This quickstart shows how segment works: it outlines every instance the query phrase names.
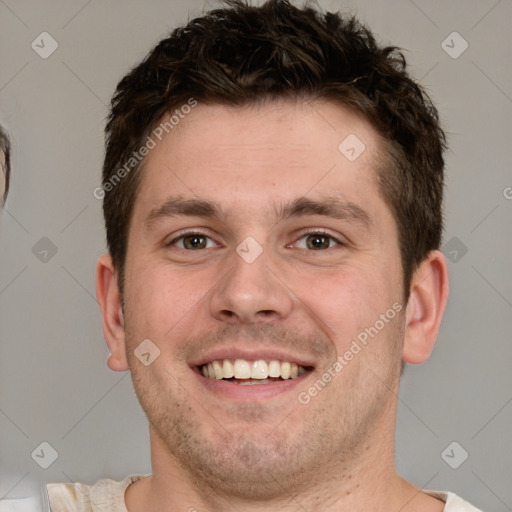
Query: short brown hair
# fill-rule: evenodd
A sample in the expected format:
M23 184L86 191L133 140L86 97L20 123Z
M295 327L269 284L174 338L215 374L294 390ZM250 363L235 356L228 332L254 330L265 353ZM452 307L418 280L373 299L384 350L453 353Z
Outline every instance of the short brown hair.
M269 0L261 6L253 6L241 0L227 0L225 8L213 10L175 30L155 47L144 60L120 81L114 94L106 130L106 153L103 170L103 185L107 184L133 156L165 114L193 99L207 104L245 105L282 98L328 99L349 107L364 117L377 131L383 140L384 155L378 173L379 188L397 223L404 279L404 291L407 299L413 271L431 250L439 248L442 234L442 208L445 135L439 125L438 114L427 94L407 73L405 57L397 47L379 45L370 31L351 16L345 17L338 13L323 13L311 7L297 8L287 0ZM141 176L140 165L133 160L133 169L105 193L103 205L109 250L118 273L120 288L123 293L124 269L130 222Z
M4 164L1 170L4 175L5 185L3 196L0 199L0 206L4 204L6 199L9 188L10 176L10 141L8 135L0 125L0 153L2 153L4 158Z

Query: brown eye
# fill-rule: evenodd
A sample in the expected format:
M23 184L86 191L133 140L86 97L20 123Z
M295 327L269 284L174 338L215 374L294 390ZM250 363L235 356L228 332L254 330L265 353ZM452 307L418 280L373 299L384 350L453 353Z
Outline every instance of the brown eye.
M201 249L206 247L206 237L199 235L193 234L195 235L188 235L184 237L183 238L184 242L183 246L187 249Z
M323 249L329 248L330 244L331 237L326 235L318 234L311 234L306 237L307 242L307 247L314 250Z
M312 251L321 251L332 248L336 246L343 246L344 244L337 239L330 235L321 231L317 231L313 232L305 233L297 240L294 245L301 249Z
M189 250L189 251L202 249L214 247L215 245L211 239L211 238L201 233L188 233L190 234L185 234L172 240L171 242L166 245L171 246L175 246L183 250Z

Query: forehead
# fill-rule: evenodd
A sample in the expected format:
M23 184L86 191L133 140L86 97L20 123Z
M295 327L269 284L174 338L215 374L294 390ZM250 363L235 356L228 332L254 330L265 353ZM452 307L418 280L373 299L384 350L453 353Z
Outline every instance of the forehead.
M368 122L345 108L330 102L283 101L261 105L240 107L198 104L191 112L183 116L161 140L155 139L155 146L148 154L141 170L142 178L134 215L163 203L170 194L212 200L223 203L228 211L231 207L260 215L275 210L279 203L302 196L314 199L316 195L338 196L342 199L355 203L364 197L368 203L379 199L375 169L378 165L379 137Z

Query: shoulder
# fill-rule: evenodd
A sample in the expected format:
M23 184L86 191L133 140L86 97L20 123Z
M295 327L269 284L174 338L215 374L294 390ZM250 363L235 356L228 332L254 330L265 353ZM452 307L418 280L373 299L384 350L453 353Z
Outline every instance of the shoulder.
M59 512L65 512L77 510L78 503L76 486L80 484L66 483L51 483L46 486L48 497L49 505L52 511Z
M482 512L481 510L475 507L455 494L451 492L437 491L423 491L430 495L445 501L445 507L443 512Z
M91 485L80 483L53 483L47 484L48 501L52 512L88 512L93 510L91 504L109 511L125 512L124 494L127 487L132 483L146 477L145 475L131 475L120 481L116 481L109 479L102 479Z

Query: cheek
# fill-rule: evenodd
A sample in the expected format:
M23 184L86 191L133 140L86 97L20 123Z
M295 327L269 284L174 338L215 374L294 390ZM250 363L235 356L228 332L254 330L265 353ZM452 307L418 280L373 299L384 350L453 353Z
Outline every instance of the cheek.
M190 317L196 315L199 309L204 308L205 300L214 278L203 273L183 271L171 271L168 265L142 262L133 267L130 278L126 283L126 299L127 309L130 313L131 326L140 335L157 339L166 339L171 331L190 321Z
M381 314L385 314L399 298L396 281L391 273L369 269L361 266L352 265L344 268L338 268L332 271L319 273L304 279L304 274L298 275L292 288L306 308L306 314L311 315L316 323L325 330L330 339L336 343L338 351L347 348L359 333L372 326L379 320Z

